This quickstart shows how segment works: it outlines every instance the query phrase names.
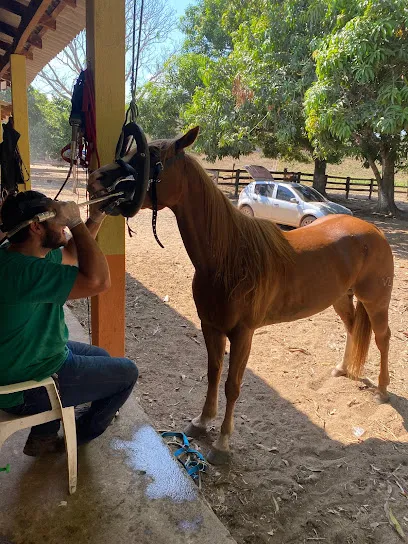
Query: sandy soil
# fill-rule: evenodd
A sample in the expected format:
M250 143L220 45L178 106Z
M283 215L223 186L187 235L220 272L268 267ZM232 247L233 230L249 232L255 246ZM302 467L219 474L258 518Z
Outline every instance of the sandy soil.
M392 332L390 356L391 384L391 403L376 405L371 390L361 383L330 376L331 368L341 360L345 338L344 327L332 308L305 320L258 329L256 333L236 413L236 429L231 442L234 453L232 465L223 468L211 467L203 480L203 493L219 517L227 526L238 543L301 544L311 542L338 544L395 544L401 541L393 520L398 520L401 529L408 534L408 408L407 393L408 371L408 225L401 220L383 219L370 213L372 204L360 198L344 202L359 216L374 222L384 230L393 248L395 257L395 280L390 317ZM158 234L166 249L157 246L151 232L149 211L142 212L129 223L138 234L127 240L127 354L140 368L140 383L134 393L158 429L183 430L187 422L200 412L206 390L206 351L191 292L192 266L186 253L173 214L166 210L159 214ZM44 166L33 169L34 186L54 195L64 173ZM221 394L220 413L208 438L194 442L206 454L222 419L225 397ZM379 369L378 353L373 341L365 374L376 380ZM73 311L88 328L86 301L71 303ZM63 198L73 198L69 188Z

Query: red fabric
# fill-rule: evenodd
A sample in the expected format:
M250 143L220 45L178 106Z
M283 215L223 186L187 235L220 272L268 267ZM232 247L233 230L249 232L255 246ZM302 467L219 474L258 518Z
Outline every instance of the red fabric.
M93 79L89 67L85 71L85 81L83 95L83 101L82 108L85 118L86 163L89 167L89 162L93 153L97 154L96 155L98 169L100 166L100 160L97 148L96 123L95 104L95 96ZM82 156L82 149L80 149L80 156Z

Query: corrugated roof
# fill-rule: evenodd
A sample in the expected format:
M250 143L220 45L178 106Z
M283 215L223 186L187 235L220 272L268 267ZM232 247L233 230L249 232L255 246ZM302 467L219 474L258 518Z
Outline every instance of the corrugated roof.
M86 20L86 5L85 0L77 0L77 7L74 9L68 6L66 6L56 19L56 31L49 30L42 36L43 48L41 49L33 48L33 60L27 60L27 85L29 85L40 71L74 39L80 31L85 28Z
M62 51L85 26L86 22L86 0L7 0L1 2L0 15L0 79L9 80L9 55L13 53L26 55L27 60L27 85L29 85L46 64Z

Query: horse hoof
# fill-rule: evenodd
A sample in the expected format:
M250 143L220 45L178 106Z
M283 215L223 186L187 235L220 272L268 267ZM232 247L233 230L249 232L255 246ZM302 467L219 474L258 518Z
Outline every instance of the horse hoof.
M227 451L218 450L213 447L208 453L207 457L207 461L212 464L215 465L222 465L229 464L231 460L232 457L231 452Z
M188 426L185 428L184 433L186 436L194 438L198 438L206 435L207 434L207 430L203 427L199 427L190 422Z
M377 391L374 396L374 398L377 404L384 404L389 402L390 401L390 397L388 393L389 392L385 392Z
M336 368L333 369L331 373L331 376L334 377L346 376L347 374L348 373L344 370L336 367Z

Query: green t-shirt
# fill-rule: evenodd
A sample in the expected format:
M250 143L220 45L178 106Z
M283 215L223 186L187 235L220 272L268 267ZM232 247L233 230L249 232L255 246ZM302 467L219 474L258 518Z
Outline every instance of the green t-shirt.
M67 358L68 352L67 348L68 332L64 319L63 306L76 280L78 269L73 266L61 265L62 253L60 249L50 251L45 258L37 258L0 248L0 385L7 385L28 380L41 380L57 372ZM7 395L0 395L0 409L17 405L23 403L23 393L15 393Z

